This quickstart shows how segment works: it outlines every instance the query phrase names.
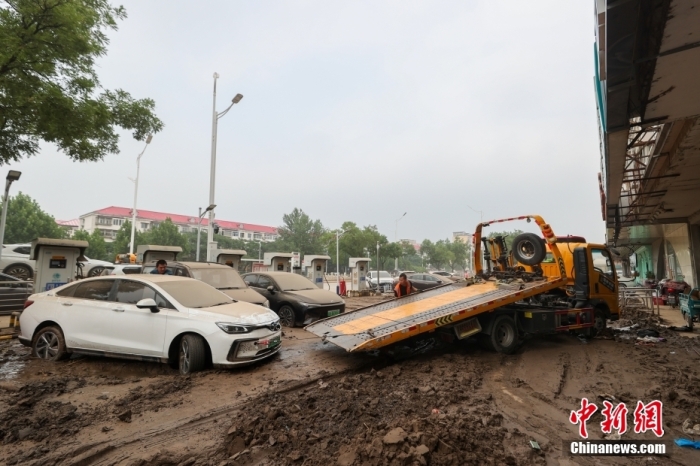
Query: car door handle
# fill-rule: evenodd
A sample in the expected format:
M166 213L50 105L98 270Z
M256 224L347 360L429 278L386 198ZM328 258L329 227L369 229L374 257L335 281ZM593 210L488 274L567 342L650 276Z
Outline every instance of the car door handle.
M62 303L60 303L64 306L70 306L74 305L72 303L64 302Z
M126 310L123 308L113 308L112 311L117 312L123 312Z

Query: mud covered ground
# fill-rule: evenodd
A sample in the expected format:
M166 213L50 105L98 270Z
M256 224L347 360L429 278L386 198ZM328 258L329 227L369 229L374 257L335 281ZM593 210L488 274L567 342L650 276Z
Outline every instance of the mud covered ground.
M370 465L374 464L417 465L505 464L510 465L600 464L700 464L700 451L670 447L667 457L603 458L568 457L562 441L577 439L577 428L568 421L570 410L579 408L582 396L602 406L602 397L626 402L632 412L637 401L662 400L666 442L678 437L693 438L681 430L685 419L700 423L700 342L660 327L657 319L641 312L627 315L621 326L637 323L639 328L656 328L667 342L637 344L635 332L610 332L587 343L570 334L530 340L512 357L485 351L475 344L438 345L429 351L398 362L381 356L348 354L300 329L285 332L282 351L272 360L240 370L203 372L185 379L165 365L77 356L61 363L47 363L31 358L28 350L15 341L0 341L0 463L13 465L250 465ZM600 410L588 423L590 439L602 439ZM349 308L361 306L376 298L348 299ZM625 439L655 439L655 435L627 433ZM541 449L533 449L530 442L535 440Z

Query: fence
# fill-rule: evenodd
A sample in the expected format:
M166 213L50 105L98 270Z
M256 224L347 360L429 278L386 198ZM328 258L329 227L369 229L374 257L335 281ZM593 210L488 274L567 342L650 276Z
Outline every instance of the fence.
M33 292L34 283L30 281L0 281L0 315L10 315L15 311L21 311L23 308L26 300Z
M620 287L619 292L619 300L621 309L650 309L653 315L656 305L656 314L660 316L660 308L659 301L656 299L657 295L657 290L643 287Z

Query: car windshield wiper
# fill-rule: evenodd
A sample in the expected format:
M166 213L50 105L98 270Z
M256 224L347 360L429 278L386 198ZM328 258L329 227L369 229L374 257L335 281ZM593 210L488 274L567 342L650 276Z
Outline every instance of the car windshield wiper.
M236 287L230 286L232 287L227 287L217 288L220 290L228 290L237 289L241 289L241 287Z
M229 302L221 302L223 303L219 303L209 306L210 307L214 307L223 305L230 304Z

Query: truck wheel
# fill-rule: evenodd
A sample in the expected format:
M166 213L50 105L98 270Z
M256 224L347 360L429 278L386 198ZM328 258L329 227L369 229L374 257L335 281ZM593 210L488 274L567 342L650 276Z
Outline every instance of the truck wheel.
M606 316L604 311L600 309L595 309L593 321L594 325L590 329L589 335L591 339L592 338L601 333L605 330L607 325L607 321Z
M505 354L511 354L516 350L519 344L519 337L517 328L514 320L509 315L502 315L495 318L490 337L490 344L497 352Z
M204 369L206 364L206 351L203 339L197 335L187 334L182 337L179 344L179 372L183 375L189 375L194 372L200 371Z
M515 259L522 264L533 266L542 262L546 256L546 251L544 241L538 235L531 233L524 233L515 237L512 244L512 252Z
M693 321L692 314L690 313L686 313L685 316L687 324L687 326L692 333L693 330Z

